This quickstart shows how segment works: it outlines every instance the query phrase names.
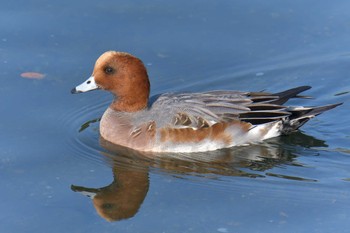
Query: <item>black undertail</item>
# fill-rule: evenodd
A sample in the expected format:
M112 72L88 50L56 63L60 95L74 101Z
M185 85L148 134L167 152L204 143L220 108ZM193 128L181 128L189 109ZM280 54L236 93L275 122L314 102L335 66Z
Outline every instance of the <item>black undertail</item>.
M282 130L282 134L288 134L295 131L303 125L309 120L314 117L324 112L334 108L342 104L342 103L333 104L324 106L310 107L303 107L283 106L289 99L294 98L308 98L310 97L301 96L298 94L311 88L310 86L301 86L281 92L272 94L268 93L260 92L255 92L249 93L250 98L253 102L246 106L251 110L239 114L238 118L243 121L248 122L255 125L263 124L276 121L282 121L284 126Z

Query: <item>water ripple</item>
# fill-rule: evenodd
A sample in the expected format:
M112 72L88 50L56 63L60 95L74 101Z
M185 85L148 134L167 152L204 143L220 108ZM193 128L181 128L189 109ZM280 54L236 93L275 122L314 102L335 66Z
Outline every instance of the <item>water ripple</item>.
M63 126L69 131L68 136L66 140L67 145L72 154L72 155L86 159L90 160L97 163L104 164L104 162L101 156L100 152L104 150L99 146L99 120L110 101L110 100L106 98L100 99L94 99L87 104L72 111L67 114L61 119Z

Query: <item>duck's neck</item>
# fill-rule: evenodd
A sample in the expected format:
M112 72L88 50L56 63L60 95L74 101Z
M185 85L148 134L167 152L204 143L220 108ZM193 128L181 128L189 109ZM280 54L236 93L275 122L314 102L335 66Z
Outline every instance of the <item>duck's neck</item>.
M143 110L146 108L147 108L148 102L148 96L146 97L138 96L138 98L117 97L115 97L112 103L111 102L110 108L116 111L125 112L135 112Z

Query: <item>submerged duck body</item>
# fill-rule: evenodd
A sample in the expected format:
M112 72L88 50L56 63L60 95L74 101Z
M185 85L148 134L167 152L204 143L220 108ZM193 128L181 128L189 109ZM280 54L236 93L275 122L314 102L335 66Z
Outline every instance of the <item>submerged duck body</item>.
M311 88L307 85L274 94L262 92L218 91L213 91L198 93L166 93L158 96L149 101L150 85L146 69L141 60L127 53L112 51L108 51L101 55L97 60L91 77L83 83L73 89L71 93L78 93L101 89L111 92L116 97L103 115L100 124L100 133L103 138L111 143L142 151L163 152L193 152L208 151L253 143L295 131L310 119L340 104L335 104L318 107L296 107L283 105L291 98L298 97L298 94Z

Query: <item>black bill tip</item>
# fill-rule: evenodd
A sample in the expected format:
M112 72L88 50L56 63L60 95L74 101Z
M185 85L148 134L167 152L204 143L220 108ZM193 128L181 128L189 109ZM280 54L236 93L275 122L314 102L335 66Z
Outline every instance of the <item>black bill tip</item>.
M75 88L74 88L71 90L71 94L74 94L81 93L81 91L79 91Z

